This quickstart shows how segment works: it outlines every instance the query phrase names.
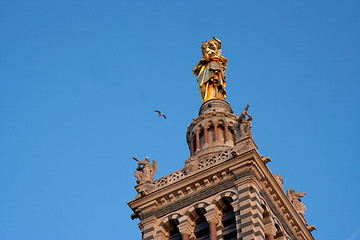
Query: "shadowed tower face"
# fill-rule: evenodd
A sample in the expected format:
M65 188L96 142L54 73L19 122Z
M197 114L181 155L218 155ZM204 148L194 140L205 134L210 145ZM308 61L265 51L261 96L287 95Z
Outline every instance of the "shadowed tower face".
M157 161L147 158L143 161L133 157L138 163L138 167L135 172L137 196L128 204L133 211L132 218L138 218L143 240L175 240L216 239L231 240L239 239L246 240L261 239L275 240L314 239L310 232L316 228L308 224L304 217L306 208L300 199L306 195L289 188L286 195L284 191L282 177L278 174L273 174L267 165L271 161L270 157L263 157L258 151L252 133L252 125L253 117L249 112L248 104L240 114L234 114L231 105L225 101L225 73L227 60L221 54L221 41L215 38L210 41L204 42L202 47L203 57L193 70L197 78L203 103L200 107L198 116L191 121L186 133L186 139L189 149L189 156L185 161L184 168L157 179L153 179L158 166ZM162 161L158 159L160 168Z

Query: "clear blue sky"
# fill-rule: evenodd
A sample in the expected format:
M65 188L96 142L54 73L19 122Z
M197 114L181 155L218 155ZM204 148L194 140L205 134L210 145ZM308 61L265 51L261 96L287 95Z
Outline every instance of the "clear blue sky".
M253 119L253 134L260 153L271 157L272 162L268 164L272 172L283 176L285 186L307 194L302 200L307 205L306 219L318 228L313 233L316 239L337 240L360 240L359 206L360 192L359 126L360 54L360 1L307 0L303 1L109 1L30 1L2 0L0 6L0 240L58 240L141 239L136 220L130 220L131 209L125 204L135 197L135 162L131 157L156 159L159 165L155 179L182 168L189 153L185 139L187 126L197 114L201 103L195 76L190 72L201 56L200 44L216 35L223 43L223 55L229 59L227 78L228 101L238 114L248 103ZM167 114L167 120L156 118L155 108Z

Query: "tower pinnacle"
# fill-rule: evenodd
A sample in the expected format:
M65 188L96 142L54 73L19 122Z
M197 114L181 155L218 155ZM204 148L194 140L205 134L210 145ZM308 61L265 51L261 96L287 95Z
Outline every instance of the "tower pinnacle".
M203 56L193 70L198 80L201 98L203 102L199 110L199 115L193 119L187 129L186 138L190 153L183 168L154 180L154 175L157 169L157 163L154 159L152 165L147 157L144 161L134 158L138 163L138 167L135 172L137 196L127 204L134 212L130 218L138 218L143 240L181 240L206 239L215 240L220 239L249 240L258 239L265 240L290 239L315 240L310 231L316 230L314 226L308 224L304 216L306 207L300 200L306 194L289 189L286 194L284 190L283 179L279 174L273 174L267 165L271 160L258 152L252 133L252 123L253 117L249 112L248 104L240 115L234 114L231 105L225 101L226 91L225 73L227 65L227 59L221 56L221 41L214 37L211 41L201 43Z

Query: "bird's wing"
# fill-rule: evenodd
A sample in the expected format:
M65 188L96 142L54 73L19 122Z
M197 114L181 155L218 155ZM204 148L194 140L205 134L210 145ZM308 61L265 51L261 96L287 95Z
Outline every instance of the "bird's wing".
M166 120L166 116L164 115L163 116Z
M154 111L160 114L161 112L157 110Z

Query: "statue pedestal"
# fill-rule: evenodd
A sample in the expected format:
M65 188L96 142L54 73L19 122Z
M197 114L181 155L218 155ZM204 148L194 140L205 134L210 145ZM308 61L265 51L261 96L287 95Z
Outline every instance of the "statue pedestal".
M203 103L200 107L199 112L199 116L205 113L210 112L216 111L219 112L224 112L233 113L233 111L230 104L224 100L217 99L213 99Z

